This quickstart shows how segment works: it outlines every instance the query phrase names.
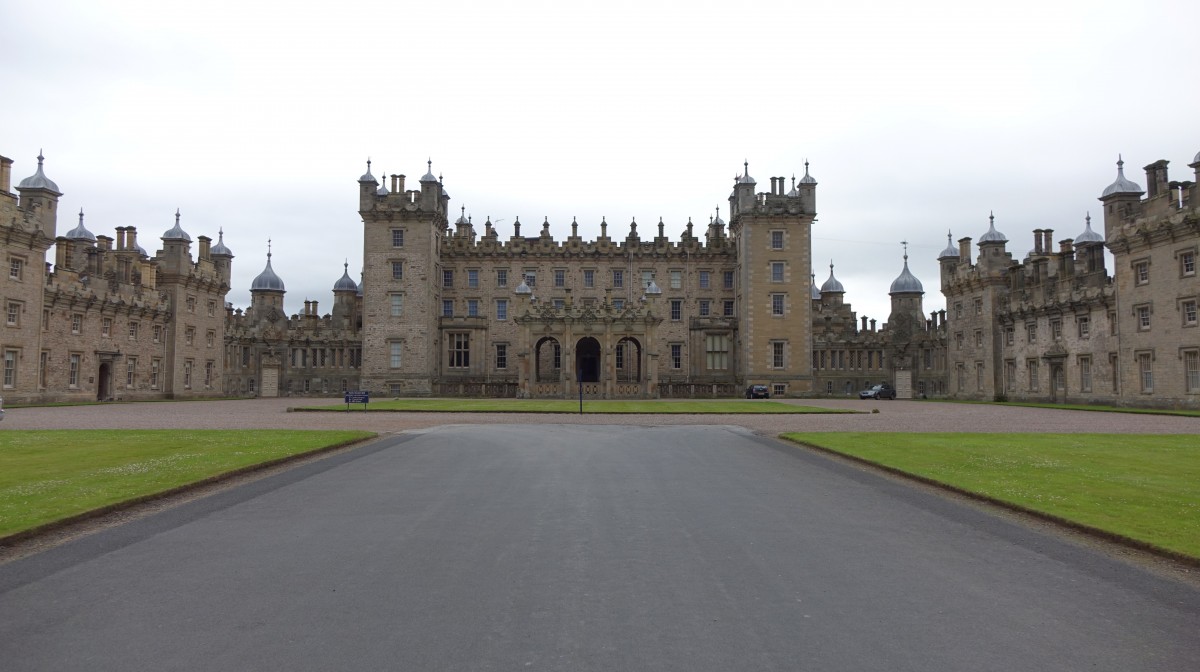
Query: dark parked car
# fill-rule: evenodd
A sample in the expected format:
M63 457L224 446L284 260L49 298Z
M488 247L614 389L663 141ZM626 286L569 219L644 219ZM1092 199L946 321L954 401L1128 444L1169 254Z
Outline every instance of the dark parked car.
M882 383L865 390L859 392L860 399L896 399L896 391L890 384Z
M746 399L753 399L758 398L769 399L770 397L769 388L765 385L751 385L746 390Z

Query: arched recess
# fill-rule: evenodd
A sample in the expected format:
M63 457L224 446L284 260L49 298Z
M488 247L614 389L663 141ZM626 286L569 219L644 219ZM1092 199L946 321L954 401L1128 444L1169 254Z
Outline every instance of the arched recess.
M617 382L642 382L642 345L635 337L623 337L617 342L614 354Z
M557 339L547 335L537 341L534 353L534 381L539 382L556 382L560 380L561 370L561 345Z

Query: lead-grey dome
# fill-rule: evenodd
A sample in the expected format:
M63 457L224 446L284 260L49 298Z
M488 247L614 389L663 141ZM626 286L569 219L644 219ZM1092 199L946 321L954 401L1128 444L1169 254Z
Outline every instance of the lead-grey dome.
M369 158L367 161L367 171L357 180L361 183L376 183L377 181L371 173L370 167L371 165L371 161Z
M72 240L81 240L95 243L97 237L89 231L84 225L83 221L84 217L84 213L81 207L79 215L79 222L77 226L66 234L65 237Z
M1123 173L1123 159L1119 156L1117 167L1118 167L1116 180L1111 184L1106 187L1102 193L1101 198L1121 194L1140 194L1144 193L1140 185L1127 179Z
M810 293L812 300L821 300L821 292L815 283L815 273L810 275L811 280Z
M250 291L286 291L284 283L280 277L274 272L271 263L271 253L268 251L266 268L252 281Z
M358 292L358 285L352 280L348 274L348 261L344 265L344 275L336 281L333 287L333 292L344 291L349 291Z
M977 241L981 244L986 243L1006 243L1008 240L1005 235L995 229L994 224L994 214L989 213L989 230Z
M744 174L736 181L740 184L756 184L756 182L748 173L748 160L744 164Z
M175 215L175 224L173 228L164 233L161 239L164 240L181 240L190 242L191 240L190 236L181 228L180 221L181 216L178 207Z
M809 174L809 163L806 159L805 164L805 174L800 180L800 184L805 185L813 185L817 184L817 180Z
M959 256L959 250L953 245L951 232L948 231L947 237L948 241L947 247L938 255L938 260L948 259L952 258L957 259Z
M920 281L911 273L907 264L907 254L905 254L903 269L899 276L892 283L888 294L909 293L923 293L923 287Z
M57 184L46 176L43 171L43 164L44 158L39 151L38 160L38 165L35 174L22 180L18 185L18 189L42 189L61 194Z
M229 257L234 256L232 252L223 242L223 228L219 230L219 238L217 244L210 249L210 255L230 256Z
M431 159L427 161L427 172L420 180L421 183L432 182L438 182L438 178L433 175L431 165Z
M1192 165L1199 163L1200 163L1200 152L1197 152L1197 153L1193 159Z
M823 284L819 290L823 293L831 292L835 293L839 292L844 294L845 290L842 284L835 278L833 270L834 266L831 261L830 268L830 276Z
M1090 212L1085 218L1085 231L1075 238L1075 245L1097 243L1104 243L1104 237L1093 231L1090 226Z

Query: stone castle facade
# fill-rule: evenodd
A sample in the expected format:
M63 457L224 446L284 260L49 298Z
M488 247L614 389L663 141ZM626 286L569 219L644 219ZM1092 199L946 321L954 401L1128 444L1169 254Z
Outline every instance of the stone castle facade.
M775 396L844 396L876 382L893 382L902 397L998 398L1196 407L1200 398L1196 367L1195 182L1169 182L1164 161L1148 166L1149 195L1122 176L1103 193L1105 236L1090 230L1051 249L1052 231L1038 230L1029 256L1016 262L994 225L978 241L978 259L971 261L972 241L966 237L939 256L947 311L923 312L923 286L905 263L890 289L891 311L885 324L857 317L831 267L829 279L818 289L810 263L817 183L807 170L798 184L773 176L769 190L759 191L747 168L734 183L725 220L719 210L699 232L689 220L675 241L660 220L644 239L636 220L616 239L602 220L598 239L581 239L574 221L568 238L555 240L548 221L526 236L519 219L506 239L487 221L480 232L463 212L451 223L450 197L431 169L409 190L402 175L361 175L357 184L364 239L362 281L353 281L347 265L334 285L332 311L322 315L316 301L306 300L301 313L286 315L286 286L268 261L251 286L251 305L243 310L226 304L233 255L222 240L199 236L196 250L178 217L153 256L140 247L135 227L116 227L116 239L91 234L82 223L61 237L57 233L58 186L45 176L40 156L37 172L10 191L12 160L0 157L0 227L8 272L0 291L6 310L3 394L10 402L236 396L321 396L366 388L376 396L457 396L634 398L739 396L747 384L768 384ZM1115 278L1105 268L1104 249L1117 256ZM43 263L52 246L56 263Z

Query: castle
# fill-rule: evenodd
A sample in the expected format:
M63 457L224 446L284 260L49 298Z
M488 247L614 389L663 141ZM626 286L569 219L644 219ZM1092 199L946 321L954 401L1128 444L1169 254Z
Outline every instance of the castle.
M728 198L727 223L719 210L698 234L690 220L674 242L660 219L644 239L633 220L623 238L610 238L605 220L596 239L583 240L574 221L568 238L556 241L546 220L534 235L522 235L519 219L505 240L488 220L480 233L464 211L451 223L450 197L431 167L411 190L404 175L362 175L357 182L364 248L361 283L351 279L348 264L333 285L333 311L322 316L315 300L289 318L283 305L287 288L268 260L250 287L251 305L243 310L226 304L233 255L222 239L198 236L195 251L178 215L153 256L139 245L135 227L116 227L116 239L88 232L81 211L78 226L60 237L57 232L58 186L46 176L40 155L36 173L10 190L12 160L0 156L0 225L9 272L0 289L5 308L3 396L11 402L242 396L335 395L361 388L383 396L453 396L634 398L739 396L748 384L767 384L775 397L848 395L875 382L892 382L902 397L998 398L1181 407L1200 407L1195 262L1198 233L1194 182L1169 182L1165 160L1147 166L1148 194L1122 174L1103 192L1104 236L1090 229L1052 249L1052 230L1035 230L1033 251L1016 261L993 223L979 240L976 260L968 237L942 251L940 285L949 310L924 313L922 283L908 270L907 253L890 291L892 310L883 326L856 316L833 272L818 289L810 260L817 182L807 169L797 184L775 176L761 192L745 164ZM1116 258L1115 278L1105 269L1105 248ZM43 264L52 246L56 261Z

